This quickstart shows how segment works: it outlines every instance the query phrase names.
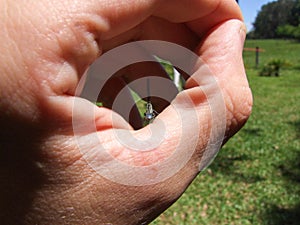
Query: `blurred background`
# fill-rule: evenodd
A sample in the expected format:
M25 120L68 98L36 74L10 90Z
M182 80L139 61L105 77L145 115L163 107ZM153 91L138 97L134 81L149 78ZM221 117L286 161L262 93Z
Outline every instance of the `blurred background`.
M254 97L254 105L252 115L245 127L233 138L226 144L210 167L200 174L187 191L174 205L156 220L151 225L162 225L239 224L290 225L300 224L300 0L279 0L275 1L261 0L239 0L239 4L243 12L248 33L243 55L247 74Z

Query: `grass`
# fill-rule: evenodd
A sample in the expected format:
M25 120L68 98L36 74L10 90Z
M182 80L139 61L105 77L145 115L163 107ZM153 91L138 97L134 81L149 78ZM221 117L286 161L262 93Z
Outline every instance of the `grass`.
M196 225L207 224L211 225L240 224L257 224L266 225L299 224L300 218L300 53L300 43L278 40L246 41L246 47L250 48L258 46L266 50L260 56L260 67L271 59L277 58L289 61L291 66L282 70L280 77L260 77L255 67L255 52L245 52L244 57L247 73L254 97L254 105L252 115L245 127L225 145L211 166L205 171L201 173L179 200L156 220L151 225Z
M260 53L259 59L259 63L260 68L271 60L275 59L279 59L287 61L293 67L296 69L300 69L300 60L299 53L300 47L299 42L294 41L272 40L248 40L245 45L246 48L253 48L258 47L265 51ZM255 67L255 52L244 52L244 61L246 69L250 69Z

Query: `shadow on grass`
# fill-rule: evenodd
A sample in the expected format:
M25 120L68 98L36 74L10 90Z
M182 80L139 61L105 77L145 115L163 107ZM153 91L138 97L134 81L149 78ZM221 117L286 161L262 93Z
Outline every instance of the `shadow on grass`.
M300 219L300 203L293 208L281 208L275 205L271 205L265 216L264 219L268 225L299 225Z
M300 70L300 65L297 65L293 67L295 68L293 69Z
M291 121L290 120L289 125L293 126L297 134L297 138L300 138L300 120L296 121Z
M257 137L257 136L261 136L262 130L263 129L257 128L246 128L242 129L242 132L247 133L245 134L249 135Z
M282 207L278 205L270 204L267 206L267 210L263 216L264 221L267 221L267 225L296 225L300 224L300 195L298 201L294 207ZM297 190L300 190L300 154L299 150L294 149L289 151L296 153L295 157L293 153L290 158L293 159L285 162L278 166L279 171L280 171L282 176L285 181L285 187L288 193L293 193L297 196Z
M287 180L287 182L296 182L298 186L299 184L300 186L300 149L294 149L296 148L287 150L288 158L289 159L288 162L285 162L280 165L279 166L279 170L280 170L283 177L283 178ZM300 137L300 120L296 120L298 121L290 121L289 124L290 125L294 127L296 133L296 137L295 138L297 141ZM299 198L299 203L300 201L300 196Z
M291 149L286 152L289 154L289 161L279 165L279 170L280 170L283 177L285 179L289 182L296 182L298 186L299 184L300 186L300 149ZM289 124L294 127L296 134L295 140L296 139L297 141L300 137L300 120L295 120L297 121L290 121ZM300 201L300 196L299 198L299 203Z
M210 167L214 174L221 174L225 176L226 176L226 178L231 180L235 182L254 183L264 180L264 179L259 176L251 174L246 174L238 172L239 166L235 165L240 162L243 161L251 161L250 157L244 154L237 156L230 156L225 153L221 154L220 153L214 162Z
M225 176L229 179L235 182L254 183L259 182L265 179L251 172L247 173L239 172L241 164L250 164L254 160L250 155L246 154L241 154L242 151L239 150L234 147L231 149L222 150L218 155L214 161L210 166L210 169L216 174L221 174ZM256 138L262 135L262 128L251 128L247 127L249 128L244 128L240 131L245 134L245 136Z
M294 158L294 160L293 161L282 163L284 164L279 165L279 170L280 170L283 177L287 182L292 182L297 184L295 185L300 185L300 152L298 152L298 155L294 156L290 156ZM295 148L294 150L290 150L290 152L295 152L297 151ZM300 195L299 197L299 203L300 201Z
M300 177L299 175L300 171L300 161L298 167L292 168L291 167L291 166L284 165L280 165L279 169L281 170L282 175L286 177L286 179L288 179L294 182L295 182L299 183L298 185L300 185ZM300 196L299 197L300 199Z

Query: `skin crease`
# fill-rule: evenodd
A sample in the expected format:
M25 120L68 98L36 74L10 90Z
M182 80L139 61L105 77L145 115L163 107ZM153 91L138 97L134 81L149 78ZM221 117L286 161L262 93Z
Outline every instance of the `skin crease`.
M224 142L237 132L247 120L251 112L252 98L245 74L242 58L242 52L245 35L245 28L238 5L232 0L133 0L119 1L93 0L61 1L57 0L23 1L0 0L0 59L1 63L0 100L0 144L0 219L3 224L93 224L136 225L149 223L179 198L198 173L198 166L209 137L211 121L207 100L202 92L197 89L197 72L187 81L185 93L192 99L193 105L186 106L186 96L182 94L175 98L174 103L187 114L189 106L196 110L199 124L209 124L203 127L195 152L189 162L177 173L167 180L156 184L144 186L127 186L113 182L99 175L87 164L78 147L76 139L86 142L85 151L97 147L97 143L89 143L89 139L96 133L83 125L87 122L85 107L93 107L91 103L74 96L78 83L88 66L101 54L124 43L134 40L158 39L182 45L194 51L209 67L222 91L226 107L226 131ZM159 119L167 124L168 139L159 147L153 151L144 153L126 151L110 134L116 129L126 129L138 136L147 135L147 128L134 131L125 120L109 109L95 108L96 112L95 121L97 133L111 149L112 153L121 160L138 165L146 165L162 160L173 152L181 136L186 139L195 135L195 130L183 135L179 134L180 124L175 120L170 120L176 114L170 105L159 115ZM79 100L82 111L76 112L80 117L81 131L80 136L74 137L72 123L73 99ZM134 71L126 81L130 83L135 77Z

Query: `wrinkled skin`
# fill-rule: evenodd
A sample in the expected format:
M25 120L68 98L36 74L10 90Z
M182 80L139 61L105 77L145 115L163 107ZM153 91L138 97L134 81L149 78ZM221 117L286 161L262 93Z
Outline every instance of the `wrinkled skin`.
M89 166L77 146L72 127L72 106L75 95L75 89L86 68L103 53L115 47L133 40L157 39L176 43L186 47L198 54L209 67L222 91L226 107L226 136L224 143L241 128L250 115L252 98L245 74L242 58L242 52L245 35L245 29L238 5L232 0L151 0L143 1L129 0L119 1L115 0L63 1L54 0L25 1L18 0L12 1L0 0L0 61L0 97L1 126L0 141L0 181L0 220L5 224L117 224L136 225L149 223L172 204L184 191L199 172L199 163L209 136L210 125L203 130L192 158L180 171L168 179L153 185L139 186L129 186L116 183L101 176ZM120 117L112 123L112 110L97 107L95 121L98 135L107 139L121 160L130 161L137 165L147 165L162 159L160 152L172 152L179 137L176 133L179 127L176 121L169 123L168 132L173 142L163 145L150 154L130 153L118 145L117 140L111 138L110 132L116 129L132 129L125 120ZM201 123L210 120L205 96L194 88L195 82L190 78L185 86L194 103ZM167 122L173 113L169 106L160 114L160 119ZM95 131L86 130L79 138L88 139ZM85 124L85 110L81 111L81 122ZM191 130L184 137L200 135ZM82 108L93 104L82 100ZM133 131L143 136L144 129ZM90 149L87 142L86 150Z

